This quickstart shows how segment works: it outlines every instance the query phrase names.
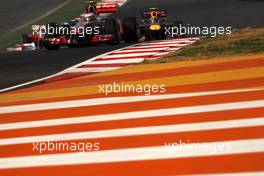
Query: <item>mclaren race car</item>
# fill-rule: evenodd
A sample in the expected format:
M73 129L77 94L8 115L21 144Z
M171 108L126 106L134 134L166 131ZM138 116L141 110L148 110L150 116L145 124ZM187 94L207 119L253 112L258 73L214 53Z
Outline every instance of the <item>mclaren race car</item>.
M123 22L119 17L119 8L117 3L94 3L93 1L86 4L86 12L79 17L74 20L75 21L74 26L70 24L71 30L69 41L69 46L71 46L90 43L95 44L100 43L115 44L119 44L123 39L127 42L137 42L139 34L138 34L136 18L124 18Z
M27 40L30 40L34 42L40 47L44 47L48 49L57 49L62 46L74 47L87 44L95 44L99 43L116 44L120 43L123 40L127 42L137 42L139 34L137 28L137 23L136 18L125 18L122 22L119 17L119 8L117 3L98 3L94 1L88 1L85 6L85 13L82 14L74 19L62 24L55 23L51 23L47 24L45 29L45 33L37 34L33 36L29 35Z
M77 29L77 32L72 31L70 40L70 44L81 43L92 43L94 44L102 42L109 44L119 44L123 39L127 42L138 42L138 36L137 23L136 18L124 18L123 22L119 17L119 7L117 3L97 3L94 1L88 1L86 4L86 13L81 15L81 16L75 25L75 30ZM78 30L81 26L81 30L85 29L84 37L79 35Z
M111 44L120 43L123 33L123 29L122 24L120 20L117 15L118 9L118 4L101 4L99 3L95 5L91 4L86 6L86 13L80 15L80 17L75 19L77 21L74 26L71 26L70 39L70 45L82 44L91 43L96 43L103 42Z
M151 8L148 10L143 12L142 15L142 19L139 26L140 30L141 37L145 38L147 40L159 40L169 38L171 38L171 36L167 34L166 33L166 27L179 26L184 24L180 21L175 22L171 22L168 20L166 11L158 9L159 8ZM177 36L180 37L182 36Z

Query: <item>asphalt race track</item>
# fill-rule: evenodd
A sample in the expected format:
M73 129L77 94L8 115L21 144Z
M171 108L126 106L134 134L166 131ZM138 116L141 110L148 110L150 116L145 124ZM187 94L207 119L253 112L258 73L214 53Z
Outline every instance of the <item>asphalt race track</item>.
M0 8L1 15L0 16L0 36L5 33L18 27L28 22L33 20L38 17L41 16L50 10L56 7L60 4L66 1L64 0L43 0L39 1L33 0L0 0L1 5Z
M19 84L37 79L54 74L62 70L72 66L88 59L96 56L102 53L108 52L119 48L127 46L127 44L122 44L120 45L116 45L106 46L106 45L86 47L82 48L63 49L55 51L50 51L46 50L40 51L30 51L20 52L4 53L0 53L0 89L13 86Z
M198 26L205 25L209 26L212 25L228 25L236 28L249 26L258 27L264 25L263 17L264 5L263 1L251 1L229 0L160 0L151 0L151 4L149 0L133 1L129 1L121 10L121 14L124 16L133 16L140 13L143 9L154 6L166 9L170 15L171 20L183 20L185 24L200 25ZM0 88L5 88L53 74L73 65L97 55L122 47L126 46L124 43L123 45L111 46L104 45L96 47L90 47L74 49L64 49L56 51L40 51L13 53L0 53Z
M253 27L263 27L264 23L263 19L264 15L263 13L264 9L264 1L252 0L193 0L134 0L129 0L127 4L124 5L124 8L121 13L126 15L137 14L139 18L141 11L150 7L158 7L167 11L169 16L172 21L182 20L186 24L201 26L231 26L234 28L242 28L250 26Z

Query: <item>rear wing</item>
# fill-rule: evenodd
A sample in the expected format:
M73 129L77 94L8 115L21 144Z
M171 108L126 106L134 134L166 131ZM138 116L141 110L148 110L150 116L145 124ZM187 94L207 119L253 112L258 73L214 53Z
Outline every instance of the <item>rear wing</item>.
M160 17L158 18L162 17L166 17L167 16L167 12L162 10L158 11L146 11L142 13L142 18L151 18L151 15L153 12L157 14L157 17Z
M99 3L97 4L96 5L96 11L98 14L101 13L114 13L118 12L119 7L117 3Z

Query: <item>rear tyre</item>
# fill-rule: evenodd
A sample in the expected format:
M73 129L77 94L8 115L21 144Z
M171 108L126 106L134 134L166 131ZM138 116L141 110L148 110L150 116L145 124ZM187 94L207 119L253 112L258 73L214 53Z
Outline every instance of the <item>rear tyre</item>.
M151 40L162 40L162 31L160 30L156 31L151 31Z
M59 48L59 46L51 46L47 45L49 46L45 46L46 49L51 50L58 50Z
M68 48L77 48L79 46L76 44L68 44L68 46L67 44Z
M106 28L105 29L105 34L108 34L112 35L112 39L107 43L109 44L119 44L121 42L120 29L118 25L118 21L117 23L116 19L107 19L105 23Z
M28 34L22 34L22 43L31 43L32 42L30 38L29 39Z
M124 38L125 42L129 43L132 42L138 42L139 38L138 33L138 28L137 21L135 17L126 17L128 18L124 18L123 22L124 32Z

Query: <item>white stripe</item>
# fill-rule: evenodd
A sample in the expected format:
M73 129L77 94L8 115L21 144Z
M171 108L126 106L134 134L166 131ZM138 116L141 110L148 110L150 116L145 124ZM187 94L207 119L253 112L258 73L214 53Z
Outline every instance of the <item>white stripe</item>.
M90 116L72 117L56 119L46 120L33 121L25 122L10 123L0 124L0 131L6 130L10 130L28 128L63 125L78 124L84 123L101 122L106 121L123 120L143 118L147 118L170 115L179 115L195 113L208 112L220 111L229 110L236 110L248 108L255 108L264 107L264 100L262 101L254 101L248 102L230 103L222 104L206 105L187 107L176 108L164 109L155 110L141 111L137 111L125 113L109 114Z
M141 49L129 49L131 48L125 49L114 53L119 53L134 52L143 52L147 51L145 52L149 51L152 52L150 51L161 50L166 50L170 48L168 47L160 47L158 48L152 48L148 49L150 48L147 48L143 49L145 48Z
M103 163L122 162L133 161L152 160L165 159L182 158L193 157L210 156L214 156L236 154L242 154L256 152L263 152L264 139L257 139L255 140L239 140L208 143L208 145L222 145L224 142L230 146L230 149L215 151L217 152L209 152L205 150L186 150L179 152L172 150L170 150L164 146L135 148L129 149L110 150L94 152L74 153L59 154L30 156L17 157L7 158L0 158L0 169L22 168L25 167L50 166L66 165L89 164Z
M148 52L144 53L136 53L126 54L122 54L108 55L103 57L102 59L114 58L118 58L122 59L124 57L136 57L136 56L140 58L143 58L147 56L156 54L158 52Z
M186 176L264 176L264 172L243 172L237 173L237 172L235 173L231 173L215 174L199 174L187 175L183 175ZM175 175L169 175L172 176L177 176Z
M172 45L166 46L145 46L147 47L143 46L143 47L133 45L132 47L126 48L121 51L139 50L143 50L141 51L147 50L151 50L149 51L154 50L156 50L162 48L174 48L183 47L181 46L176 46Z
M188 124L182 124L170 125L158 126L146 127L128 128L108 130L103 130L83 132L68 133L48 135L36 136L23 137L11 138L0 139L0 145L10 145L28 143L48 141L59 141L72 140L89 139L100 138L119 137L123 137L141 135L165 134L172 133L186 132L197 131L211 130L228 129L234 128L251 127L264 126L264 117L259 118L244 119L236 120L231 120L211 122L196 123Z
M155 40L157 41L151 41L154 42L165 42L180 41L194 41L194 42L198 40L200 40L200 38L196 37L194 38L182 38L172 39L160 40L162 41L158 40L160 41Z
M183 43L183 42L187 44L191 44L195 42L196 41L184 40L173 40L171 41L166 41L154 42L144 43L147 44L151 45L162 44L179 44Z
M187 43L192 43L196 41L181 39L183 40L177 39L173 39L175 40L162 40L158 41L157 40L155 41L145 42L142 44L175 44L184 43L182 42Z
M189 45L189 44L178 42L179 43L175 43L177 42L169 44L163 43L145 43L134 45L137 46L143 47L146 46L151 46L149 47L158 46L184 46Z
M194 38L180 38L174 39L160 40L153 41L149 42L144 42L147 43L157 43L172 42L176 42L174 41L179 42L194 42L198 40L200 40L200 38L196 38L198 37Z
M46 103L30 104L19 105L7 106L0 107L0 114L7 113L13 113L29 111L48 110L55 109L70 108L79 107L90 106L101 105L119 103L128 103L140 101L160 100L169 99L180 98L193 97L200 96L217 95L219 94L238 93L254 91L263 90L261 89L239 89L237 90L231 90L217 91L201 92L187 93L165 94L160 95L140 96L132 96L120 97L98 98L91 99L75 100L68 101L50 102Z
M101 66L94 68L79 68L71 69L66 72L71 73L77 73L81 72L85 73L88 72L86 73L93 72L102 72L114 70L121 68L122 67L99 67Z
M134 58L132 59L123 59L111 60L107 60L103 61L105 60L96 61L89 63L89 65L98 64L107 64L122 63L130 64L137 63L142 63L144 60L144 58Z
M139 44L141 45L136 45L130 48L133 48L131 49L136 48L151 48L156 46L159 47L183 47L189 45L187 44L163 44L155 45Z

